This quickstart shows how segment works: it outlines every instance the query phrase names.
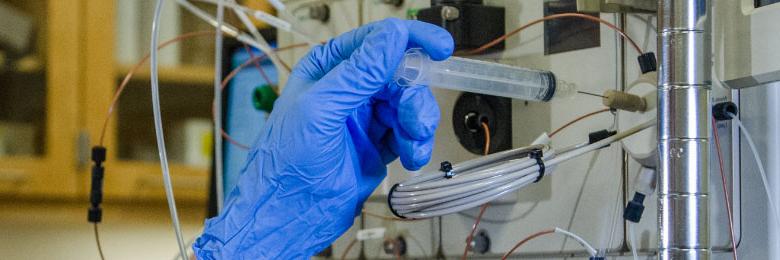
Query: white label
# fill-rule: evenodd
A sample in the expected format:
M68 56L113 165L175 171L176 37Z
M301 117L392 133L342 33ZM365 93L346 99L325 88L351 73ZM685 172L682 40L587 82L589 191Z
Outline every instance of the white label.
M356 235L356 239L359 241L369 240L376 239L380 239L384 237L384 234L386 230L385 228L370 228L372 229L367 229L359 230Z

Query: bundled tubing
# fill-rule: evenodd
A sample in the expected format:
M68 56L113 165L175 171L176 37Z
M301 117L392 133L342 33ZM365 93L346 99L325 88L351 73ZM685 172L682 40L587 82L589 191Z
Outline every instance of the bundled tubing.
M610 144L654 125L655 119L600 141L585 145L580 144L569 148L561 149L561 153L542 145L524 147L494 154L467 161L440 169L440 170L419 175L397 184L392 188L388 197L388 202L391 210L397 217L416 219L435 217L455 213L478 206L525 187L538 181L544 174L545 169L549 170L554 166L563 162L610 145ZM524 157L534 151L542 151L542 156L538 158Z

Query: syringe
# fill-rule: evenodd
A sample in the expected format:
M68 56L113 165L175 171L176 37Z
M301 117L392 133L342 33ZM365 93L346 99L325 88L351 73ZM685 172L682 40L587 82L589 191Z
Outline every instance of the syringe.
M552 72L511 66L502 64L458 57L451 57L443 61L433 61L421 48L412 48L407 51L394 76L395 82L400 86L426 85L435 87L532 101L549 101L554 98L569 97L576 93L576 86L556 79Z

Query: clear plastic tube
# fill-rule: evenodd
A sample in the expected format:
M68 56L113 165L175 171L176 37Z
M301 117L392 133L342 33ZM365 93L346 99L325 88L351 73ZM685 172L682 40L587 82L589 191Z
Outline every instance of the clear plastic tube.
M732 121L736 123L741 131L745 137L752 152L758 168L771 210L772 210L772 215L777 226L780 226L780 212L778 212L778 205L775 203L773 194L772 194L763 164L757 149L750 134L745 127L741 122L736 115L729 113L733 117Z
M272 47L266 42L264 38L258 38L259 42L254 39L253 37L242 32L236 28L223 22L220 27L217 22L217 19L199 8L186 0L177 0L177 3L188 11L202 20L219 29L225 33L236 38L239 41L250 45L261 50L263 52L267 54L275 53ZM280 69L284 67L279 59L276 55L270 55L269 57L276 68ZM229 7L233 6L243 12L242 7L233 5L225 5Z
M155 131L165 191L173 226L177 240L182 260L188 259L186 251L186 247L181 230L174 197L167 156L164 138L161 115L159 90L158 71L158 59L159 23L163 2L163 0L157 0L152 23L150 51L150 80Z
M588 242L578 235L572 232L556 227L555 229L554 229L556 233L559 233L569 237L575 240L587 250L591 256L596 256L597 252L594 247L589 244Z
M633 260L639 260L638 256L636 239L635 234L635 225L637 224L631 223L627 223L628 227L629 244L633 258Z
M529 69L502 64L458 57L451 57L443 61L433 61L421 48L412 48L407 51L394 76L395 82L401 86L426 85L455 90L533 101L549 101L553 99L573 96L576 92L576 86L556 79L553 73L548 71Z
M215 111L214 116L214 156L215 168L216 198L217 210L221 211L223 207L224 197L223 170L224 172L222 149L223 138L220 134L222 130L222 90L221 86L222 78L223 35L219 30L215 30L215 35L214 83L214 107ZM217 0L217 28L221 28L224 21L224 0Z
M312 40L306 33L302 32L299 28L288 21L284 19L275 16L264 11L251 9L244 6L232 3L224 3L225 6L243 11L252 14L255 18L268 24L280 30L288 32L294 35L299 37L305 41L309 44L313 46L318 44L317 42ZM201 1L216 4L219 0L198 0ZM288 11L283 10L279 12L283 14Z

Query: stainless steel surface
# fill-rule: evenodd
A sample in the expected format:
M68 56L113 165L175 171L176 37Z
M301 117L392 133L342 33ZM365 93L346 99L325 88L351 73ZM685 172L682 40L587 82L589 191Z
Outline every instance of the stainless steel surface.
M771 72L753 75L748 76L724 81L723 83L730 88L735 89L740 89L753 87L767 84L775 82L780 81L780 70Z
M710 115L707 108L701 108L699 104L707 104L709 99L709 89L702 86L692 86L667 88L662 86L658 91L658 103L659 137L663 139L688 138L706 138L709 134L710 127L709 125Z
M664 82L663 84L668 87L694 86L706 84L711 86L711 68L697 65L697 61L703 60L711 52L708 46L710 41L706 35L709 34L702 31L678 30L670 30L664 29L661 33L659 41L663 48L659 54L659 63L663 73L659 73L659 83Z
M660 60L658 98L659 180L658 211L659 233L659 259L709 259L712 253L709 238L709 225L708 168L710 127L709 122L709 102L711 81L710 20L707 16L709 5L708 0L660 0L659 5L659 56Z

